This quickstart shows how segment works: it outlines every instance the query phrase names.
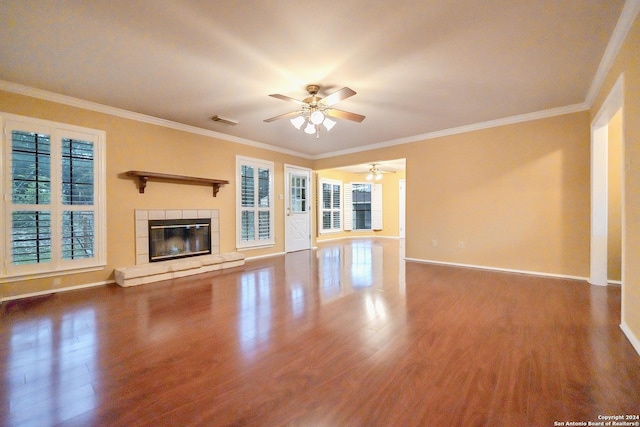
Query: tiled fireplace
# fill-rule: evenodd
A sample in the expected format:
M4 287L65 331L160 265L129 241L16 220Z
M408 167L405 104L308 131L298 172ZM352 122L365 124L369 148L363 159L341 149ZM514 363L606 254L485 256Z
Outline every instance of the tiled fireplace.
M149 264L152 257L154 261L161 261L165 259L184 257L210 253L215 254L220 254L219 217L219 210L204 210L200 209L192 210L139 210L135 211L136 253L136 265ZM169 246L163 249L164 253L158 255L158 250L154 251L150 258L150 222L154 227L151 234L156 237L162 233L156 226L171 227L166 233ZM208 233L204 234L205 223L210 230L211 236L209 245ZM173 233L174 237L168 235ZM188 226L193 223L193 227ZM194 227L198 227L197 232Z

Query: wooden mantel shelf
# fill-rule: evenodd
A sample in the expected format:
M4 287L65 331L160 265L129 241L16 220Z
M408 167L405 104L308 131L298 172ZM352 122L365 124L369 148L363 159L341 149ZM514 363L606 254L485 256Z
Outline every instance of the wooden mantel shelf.
M213 197L216 197L221 185L229 184L229 180L224 180L205 178L160 173L132 170L127 172L126 171L126 176L138 178L139 193L144 193L148 180L151 179L168 181L181 182L200 185L213 185Z

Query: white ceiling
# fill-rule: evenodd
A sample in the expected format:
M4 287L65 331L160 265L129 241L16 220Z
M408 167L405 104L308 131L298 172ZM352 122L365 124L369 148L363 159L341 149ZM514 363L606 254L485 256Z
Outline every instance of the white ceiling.
M624 0L509 0L480 2L476 0L350 0L315 2L284 0L255 1L207 0L108 0L87 2L82 0L0 0L0 79L225 134L316 158L463 126L584 103L624 5ZM294 104L269 97L273 92L302 100L307 83L322 85L322 96L346 86L358 92L334 107L367 116L362 123L340 120L330 133L322 133L319 140L293 128L287 119L265 124L264 119L296 109ZM215 123L209 119L215 114L241 122L235 128Z

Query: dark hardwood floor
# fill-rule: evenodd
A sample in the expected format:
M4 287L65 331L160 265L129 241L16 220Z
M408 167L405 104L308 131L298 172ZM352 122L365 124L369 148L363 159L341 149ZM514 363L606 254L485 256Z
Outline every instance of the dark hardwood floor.
M584 282L403 262L399 240L350 240L321 244L319 249L250 262L241 268L131 288L107 286L3 303L0 307L0 424L7 426L279 426L553 426L557 423L599 421L599 416L640 414L640 358L620 329L620 288L593 287Z

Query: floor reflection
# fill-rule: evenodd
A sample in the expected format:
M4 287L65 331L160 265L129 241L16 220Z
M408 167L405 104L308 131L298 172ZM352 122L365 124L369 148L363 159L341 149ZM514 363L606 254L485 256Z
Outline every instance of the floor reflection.
M308 285L313 276L312 269L315 257L312 251L306 250L287 254L284 259L284 271L287 295L289 299L289 304L291 309L291 313L294 319L298 319L308 312L307 305L309 298L313 298L313 293Z
M387 321L387 308L386 303L384 299L378 295L370 295L365 296L365 310L366 314L369 319L379 318L383 321Z
M175 282L157 285L158 292L142 293L134 300L137 312L136 319L137 338L143 341L160 345L178 337L181 331L178 325L180 320L186 316L198 313L208 313L212 311L213 297L211 286L204 284L190 284L184 279Z
M404 251L404 240L381 242L374 239L355 239L337 243L333 242L320 244L317 252L318 272L318 280L323 301L327 301L350 294L356 289L363 288L381 289L385 287L384 278L384 271L398 272L397 276L393 276L386 286L397 286L403 293L405 286ZM385 257L385 246L394 256ZM395 256L400 249L400 258Z
M64 314L61 318L41 318L18 323L12 326L8 356L7 371L15 374L8 384L7 388L9 407L8 425L32 425L31 420L38 420L38 425L55 425L94 409L97 404L96 394L92 384L95 380L95 371L91 368L95 366L98 343L96 334L95 315L93 308L88 308Z
M340 295L342 287L342 268L344 264L342 246L333 246L319 249L317 254L318 264L318 280L323 299L329 300Z
M359 298L361 318L364 324L359 337L360 343L370 348L378 348L394 336L397 332L398 324L391 321L391 318L404 320L406 282L405 277L404 240L363 238L319 244L317 255L318 267L318 284L322 302L326 304L339 298L351 297L355 295Z
M347 252L350 256L351 260L350 265L350 276L352 287L367 287L372 286L373 282L372 262L372 245L370 241L365 241L363 242L354 242Z
M292 313L294 318L299 318L304 314L305 310L305 290L303 286L294 283L290 287L290 297L291 307Z
M271 324L272 287L274 283L274 272L273 268L265 268L255 271L248 271L241 274L239 278L239 284L240 288L238 322L240 343L244 356L250 355L252 350L254 350L263 343L267 342L270 336Z
M340 299L359 294L362 319L368 324L362 338L375 343L382 342L387 334L393 333L393 328L386 328L390 315L390 298L394 303L394 314L398 315L398 310L404 310L405 280L404 241L392 239L379 239L364 238L320 243L318 249L290 253L281 258L261 260L237 276L238 302L237 322L239 350L245 362L252 362L277 341L301 333L297 326L313 324L323 316L324 306ZM284 316L300 321L287 328L274 328L273 319Z

